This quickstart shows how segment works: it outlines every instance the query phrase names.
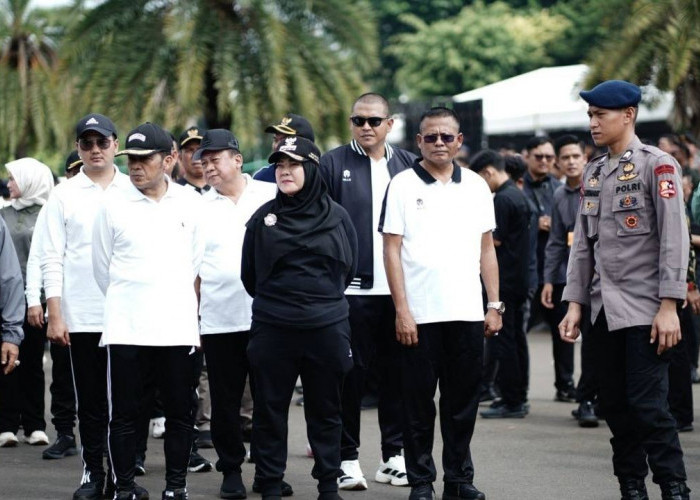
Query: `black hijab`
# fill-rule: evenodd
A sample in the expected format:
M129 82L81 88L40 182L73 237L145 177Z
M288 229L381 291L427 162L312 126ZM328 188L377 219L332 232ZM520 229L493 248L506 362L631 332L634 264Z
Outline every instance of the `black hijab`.
M275 199L262 207L251 217L246 226L255 233L255 248L256 252L255 265L258 282L264 281L281 258L294 251L301 250L318 255L329 257L342 263L347 269L351 268L353 260L353 250L345 232L340 226L343 220L343 212L339 205L333 202L319 173L316 164L310 161L303 161L302 165L305 175L303 188L296 195L290 196L278 191Z

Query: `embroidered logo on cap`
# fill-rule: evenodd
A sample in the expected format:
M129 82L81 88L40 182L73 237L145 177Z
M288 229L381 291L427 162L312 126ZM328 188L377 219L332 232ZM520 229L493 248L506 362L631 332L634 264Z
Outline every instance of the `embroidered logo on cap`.
M285 125L284 126L288 125L292 122L292 118L288 117L283 117L281 121L281 125Z
M280 147L278 151L295 151L297 147L296 144L296 137L287 137L285 140L285 144Z
M131 141L138 140L144 142L147 140L146 136L140 133L133 133L127 140L127 141Z
M187 129L187 133L189 138L194 137L199 137L199 132L197 128L192 129L188 130Z
M93 117L90 118L90 119L86 121L85 125L91 125L95 124L96 125L100 123Z

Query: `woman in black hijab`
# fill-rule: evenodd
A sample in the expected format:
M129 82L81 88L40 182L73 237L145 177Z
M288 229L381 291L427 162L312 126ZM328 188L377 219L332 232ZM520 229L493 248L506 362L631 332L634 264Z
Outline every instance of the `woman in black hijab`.
M304 389L304 408L307 424L307 433L315 460L312 476L318 480L319 500L338 500L337 479L340 468L340 442L342 427L340 410L342 381L352 366L347 302L343 293L355 274L357 263L357 240L355 230L346 211L331 199L317 170L320 153L314 143L298 136L293 136L280 143L268 161L276 164L275 175L279 190L275 198L261 207L249 220L243 246L241 277L246 290L254 298L248 356L255 389L255 402L252 439L255 443L256 481L265 500L280 499L287 454L287 430L288 410L297 376L301 376Z

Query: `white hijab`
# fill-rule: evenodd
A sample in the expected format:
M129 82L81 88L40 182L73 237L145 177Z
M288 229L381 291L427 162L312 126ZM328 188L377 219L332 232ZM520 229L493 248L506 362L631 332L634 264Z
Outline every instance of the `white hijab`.
M44 205L48 199L50 193L54 185L53 175L49 167L43 163L33 158L22 158L10 162L5 165L7 170L10 172L20 192L20 197L11 200L11 206L17 210L29 207L33 205Z

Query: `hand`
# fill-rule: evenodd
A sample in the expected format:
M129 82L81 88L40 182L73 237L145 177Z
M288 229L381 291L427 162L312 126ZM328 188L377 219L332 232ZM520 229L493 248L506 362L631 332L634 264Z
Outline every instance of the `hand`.
M549 232L550 231L551 221L551 217L546 215L544 215L539 217L538 222L538 227L540 231L545 231Z
M559 332L562 340L569 343L574 343L580 334L581 310L581 305L570 301L567 313L559 325Z
M0 364L4 367L3 372L6 376L13 371L17 367L16 362L18 358L19 352L19 346L8 342L2 342L0 350Z
M500 314L494 309L488 308L485 316L484 325L484 333L485 337L492 337L498 334L502 327L502 318Z
M696 289L694 290L688 291L686 302L691 306L691 309L694 314L700 314L700 291Z
M550 283L545 283L542 290L541 295L541 303L545 308L549 309L553 309L554 305L552 301L553 289L553 285Z
M416 345L418 342L418 337L417 326L410 312L397 312L395 324L396 328L396 339L402 344L408 346Z
M70 345L70 338L66 323L65 322L62 317L55 318L49 317L47 335L49 341L58 345L63 346Z
M38 305L39 306L32 306L28 308L27 313L28 321L30 325L36 328L42 328L44 325L44 312L42 306Z
M676 302L672 299L662 299L662 303L660 308L652 323L650 342L652 344L658 341L657 355L660 354L676 345L681 339L680 323L676 309Z

